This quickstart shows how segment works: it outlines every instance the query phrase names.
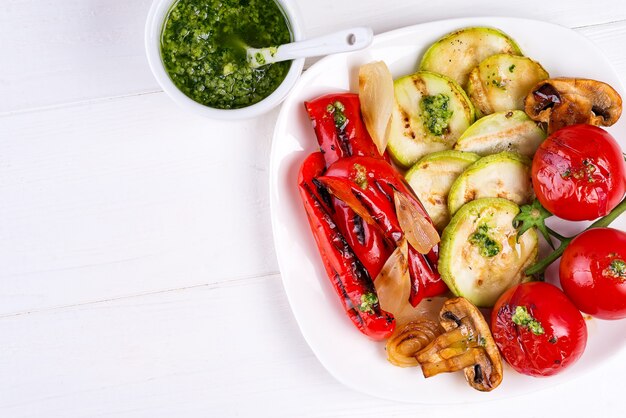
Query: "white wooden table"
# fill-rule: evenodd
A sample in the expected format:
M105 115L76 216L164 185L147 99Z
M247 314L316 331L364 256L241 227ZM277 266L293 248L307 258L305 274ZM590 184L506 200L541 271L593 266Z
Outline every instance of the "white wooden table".
M0 417L193 416L430 416L460 414L485 417L498 413L508 416L619 416L623 411L623 377L626 372L626 353L581 379L528 396L483 404L442 407L401 404L372 398L343 387L324 370L302 338L284 295L273 247L268 200L268 166L271 137L278 110L255 120L237 123L212 121L182 111L160 91L148 68L143 48L143 25L151 0L3 0L0 5ZM298 0L306 33L310 36L353 25L371 25L377 33L411 24L452 17L494 15L541 19L574 28L598 44L626 82L626 3L608 0L417 1L413 0Z

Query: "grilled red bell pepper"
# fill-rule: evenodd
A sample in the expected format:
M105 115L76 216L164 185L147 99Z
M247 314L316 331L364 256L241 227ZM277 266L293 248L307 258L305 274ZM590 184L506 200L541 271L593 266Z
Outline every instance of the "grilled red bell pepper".
M358 95L351 93L329 94L305 103L305 107L313 124L320 149L324 156L327 167L342 158L353 156L368 156L374 158L381 158L362 120ZM377 229L366 223L348 205L337 199L333 198L334 213L333 217L339 229L354 252L373 278L377 277L386 261L393 251L394 245L383 237Z
M318 152L312 154L306 159L301 167L298 180L299 190L309 221L310 225L323 261L325 269L349 317L361 332L370 337L377 340L388 338L393 332L395 328L395 320L391 314L381 310L372 278L355 254L333 219L333 205L326 189L315 179L325 171L325 161L322 153Z
M370 136L362 120L358 95L353 93L342 93L340 94L329 94L305 103L305 107L313 124L320 149L324 156L328 167L339 159L355 155L380 158L377 148Z
M426 218L431 220L417 197L401 175L388 163L381 159L365 157L350 157L340 159L330 166L323 176L317 178L326 186L334 196L340 199L353 209L369 224L377 226L384 235L395 243L399 243L403 235L396 213L393 196L396 191L402 193L409 198ZM412 280L412 289L410 302L414 306L425 297L433 296L444 292L448 289L441 279L437 270L438 254L438 246L434 247L428 254L423 255L419 253L409 245L409 270Z

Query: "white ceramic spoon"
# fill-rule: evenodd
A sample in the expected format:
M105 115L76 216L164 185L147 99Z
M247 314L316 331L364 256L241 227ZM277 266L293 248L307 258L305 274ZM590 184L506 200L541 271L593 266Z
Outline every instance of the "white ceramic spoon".
M251 68L258 68L264 65L289 60L325 55L336 53L354 51L365 48L370 45L373 39L373 32L371 28L365 27L358 27L339 31L331 34L278 46L261 48L254 48L246 46L247 59Z

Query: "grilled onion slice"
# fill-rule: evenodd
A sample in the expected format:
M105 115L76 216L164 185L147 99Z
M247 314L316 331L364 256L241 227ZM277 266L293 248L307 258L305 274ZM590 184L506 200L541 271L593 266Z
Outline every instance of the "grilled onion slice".
M424 348L439 335L441 334L441 328L437 323L428 319L419 319L408 323L401 328L397 328L395 332L387 342L386 349L388 361L396 366L403 367L414 367L419 364L415 356L418 352Z
M413 202L403 194L399 192L394 192L394 202L399 223L402 230L408 242L421 254L427 254L433 247L439 243L440 237L437 231L431 222L426 217L421 214Z
M394 102L394 87L392 75L384 62L380 61L376 61L361 66L359 70L359 96L364 123L378 150L381 155L385 152L388 138Z

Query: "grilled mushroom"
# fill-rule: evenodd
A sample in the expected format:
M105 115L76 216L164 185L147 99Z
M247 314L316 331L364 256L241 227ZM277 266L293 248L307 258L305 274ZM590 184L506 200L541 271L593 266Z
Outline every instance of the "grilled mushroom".
M491 391L499 385L502 379L502 361L485 319L477 308L464 298L458 297L445 302L440 313L440 323L447 332L439 336L430 344L418 353L416 357L422 368L423 375L427 378L443 372L453 372L463 369L468 383L474 388L480 391Z
M548 124L548 133L551 133L563 127L575 124L584 123L600 126L611 126L619 119L622 109L622 100L620 96L610 85L596 80L576 78L555 78L541 81L534 86L526 97L525 102L525 112L534 120Z

